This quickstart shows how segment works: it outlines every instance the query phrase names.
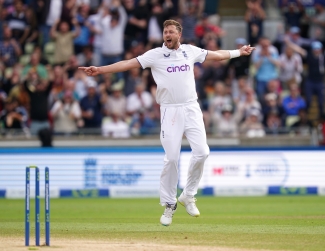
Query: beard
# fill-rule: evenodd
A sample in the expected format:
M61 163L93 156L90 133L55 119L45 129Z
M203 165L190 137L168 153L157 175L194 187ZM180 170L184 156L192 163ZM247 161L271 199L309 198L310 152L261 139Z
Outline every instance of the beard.
M175 39L171 39L171 41L167 41L167 38L164 42L166 47L169 49L177 49L179 41Z

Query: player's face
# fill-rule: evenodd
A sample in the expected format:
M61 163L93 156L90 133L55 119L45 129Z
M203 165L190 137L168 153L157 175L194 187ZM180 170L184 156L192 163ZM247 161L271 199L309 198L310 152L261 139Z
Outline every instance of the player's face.
M165 46L169 49L177 49L179 46L179 42L181 35L181 33L177 30L175 25L170 25L166 27L165 26L163 33L163 37Z

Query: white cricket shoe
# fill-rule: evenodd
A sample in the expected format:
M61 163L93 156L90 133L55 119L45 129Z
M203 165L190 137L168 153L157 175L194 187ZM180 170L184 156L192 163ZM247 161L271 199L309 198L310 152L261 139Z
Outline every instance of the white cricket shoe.
M195 203L196 202L196 198L193 197L195 196L186 196L182 193L179 197L178 199L179 203L185 207L188 214L194 217L199 217L200 215L200 213Z
M176 212L177 207L177 203L175 204L166 204L166 207L164 212L160 219L160 223L165 226L167 226L171 225L172 221L173 214Z

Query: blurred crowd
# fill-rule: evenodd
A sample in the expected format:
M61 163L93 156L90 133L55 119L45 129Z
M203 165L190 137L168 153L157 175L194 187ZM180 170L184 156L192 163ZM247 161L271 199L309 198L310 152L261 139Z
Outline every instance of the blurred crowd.
M127 72L90 77L78 70L78 66L105 65L138 56L150 49L162 45L162 23L167 19L175 19L183 25L182 43L189 43L210 50L222 49L222 37L228 33L220 27L219 18L213 6L215 1L207 0L32 0L0 0L0 126L6 132L16 129L23 131L26 135L36 135L47 130L57 135L68 135L83 132L99 132L105 137L121 138L159 133L160 116L159 107L155 100L156 86L149 69L134 69ZM291 132L302 135L309 134L315 122L308 119L313 95L317 96L318 107L317 123L324 120L324 83L325 1L316 0L312 11L306 12L305 7L298 1L282 0L281 10L284 22L278 29L278 37L272 42L266 35L263 24L266 16L262 0L246 0L247 9L244 17L247 24L247 37L234 40L234 48L249 44L257 48L250 57L242 57L220 62L207 62L195 65L194 72L199 101L204 114L204 121L208 133L222 137L235 137L239 135L250 137L262 137L267 134L278 134Z

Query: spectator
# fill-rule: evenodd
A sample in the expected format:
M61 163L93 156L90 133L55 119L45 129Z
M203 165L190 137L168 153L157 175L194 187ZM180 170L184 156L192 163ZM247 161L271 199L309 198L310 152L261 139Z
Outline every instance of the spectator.
M19 105L18 101L15 99L7 98L5 101L5 106L4 110L1 111L0 116L0 120L3 124L5 129L22 129L26 130L27 128L28 114L25 108Z
M65 81L67 80L67 74L64 70L62 66L58 65L55 65L51 71L49 80L52 82L52 87L51 94L54 94L55 96L63 90ZM52 103L51 101L50 103Z
M96 82L94 81L88 81L87 84L87 95L81 99L80 104L82 111L82 117L84 121L84 127L89 129L94 128L99 128L101 127L102 119L102 106L100 100L100 98L96 91Z
M40 59L40 64L44 65L47 69L48 73L51 68L51 65L48 59L47 60L47 55L42 53L44 52L43 51L42 48L38 45L37 44L33 46L32 45L33 49L32 53L38 54Z
M252 60L256 69L256 88L258 97L261 101L266 92L267 84L270 80L278 78L278 73L277 69L280 64L279 63L278 58L279 56L277 51L272 52L269 39L262 37L260 41L261 50L254 53Z
M153 100L153 104L149 110L149 115L152 120L158 125L159 125L161 117L160 119L160 116L161 108L159 104L156 101L157 90L157 86L152 86L150 90L150 92L154 101Z
M233 84L237 84L236 80L237 82L239 77L247 76L249 75L250 57L251 56L246 56L248 57L242 57L234 58L230 59L228 64L227 67L227 75L230 79L232 83ZM243 46L247 44L247 43L246 39L242 38L238 38L237 37L236 42L237 49L239 49Z
M149 18L148 27L148 38L149 44L153 47L161 46L161 45L163 41L162 36L163 30L162 32L163 22L171 17L173 9L173 4L170 0L166 0L165 3L165 7L161 6L161 4L157 3L157 2L152 5L151 12L151 17Z
M64 69L67 73L68 74L68 78L72 78L74 75L76 71L78 71L79 64L78 63L77 57L74 55L72 55L64 65Z
M213 130L218 137L234 137L238 136L238 122L236 118L233 114L233 109L231 105L227 104L222 107L220 115L216 114L213 121L213 126L214 130Z
M323 108L324 104L324 84L325 58L324 54L322 50L323 47L321 43L317 41L315 41L311 44L312 50L308 55L307 58L308 72L305 87L305 92L307 104L307 110L310 106L313 94L317 95L318 99L319 118L325 113Z
M4 109L4 105L6 98L7 100L7 95L0 87L0 112Z
M292 125L291 128L296 134L304 136L305 135L309 135L311 134L311 130L313 126L310 120L308 120L307 113L306 109L300 109L298 113L299 116L299 120Z
M236 82L237 83L232 85L232 98L233 100L236 105L240 102L245 102L246 100L246 90L248 86L249 88L248 80L247 76L239 76Z
M126 73L126 79L125 83L124 92L125 96L129 96L130 94L134 93L135 89L135 86L139 83L143 82L143 80L140 74L140 70L139 68L136 68L132 69Z
M259 118L258 116L259 121L262 121L262 117L260 113L262 108L260 103L256 98L255 92L254 91L251 87L247 87L245 91L246 96L246 100L245 101L241 101L238 103L235 116L237 117L239 122L247 119L247 118L251 112L252 111L257 109Z
M126 55L125 54L125 59L131 59L131 58L139 56L145 53L146 52L145 47L143 42L133 41L131 44L131 46L128 51Z
M12 37L12 33L10 28L8 27L4 27L3 32L3 41L0 41L0 59L4 66L8 67L12 67L18 61L17 59L21 54L21 50L19 45L16 40Z
M225 80L226 66L223 62L219 61L215 61L211 62L208 62L204 64L203 73L200 80L204 83L204 87L208 100L212 95L213 97L214 89L214 84L218 81L223 81Z
M120 115L116 113L113 113L111 119L104 119L102 125L102 134L104 137L121 138L126 138L130 137L129 128L128 124L122 120L121 119Z
M74 79L72 79L62 78L62 82L63 81L61 86L54 86L56 82L54 81L52 85L52 88L49 99L49 103L51 107L55 104L56 101L64 99L63 98L65 93L67 92L71 92L73 100L79 101L79 97L76 91L75 90L75 83Z
M258 110L251 110L248 115L247 117L240 127L240 132L245 135L245 136L250 138L257 137L261 137L265 136L265 133L263 125L259 122L259 120L260 114Z
M305 38L301 37L300 32L300 28L295 26L294 26L290 28L288 33L286 34L282 34L278 35L277 42L281 44L279 47L280 47L282 53L284 53L286 47L291 45L292 46L291 44L297 45L301 47L308 48L310 47L310 43L314 40L307 38Z
M46 67L42 64L40 62L40 55L37 53L33 53L31 54L30 63L26 65L23 69L22 73L22 77L26 77L26 76L31 69L37 70L36 71L37 73L40 78L46 80L48 79L48 73Z
M57 64L61 64L66 63L73 54L74 52L73 43L73 39L77 37L79 34L79 27L78 22L74 21L75 26L75 30L73 31L69 31L69 27L68 23L63 21L61 22L57 20L51 29L51 36L55 41L55 47L54 62ZM59 28L58 32L57 30L57 25Z
M35 70L31 69L27 76L27 78L24 82L24 86L28 93L30 97L30 117L31 121L30 128L32 135L37 135L38 131L44 128L50 128L48 116L49 109L48 106L48 99L52 86L45 80L40 79Z
M283 107L279 104L278 97L275 93L268 93L265 97L265 103L262 109L263 115L263 123L264 125L269 127L268 124L268 119L270 119L273 124L275 119L277 121L276 117L280 118L281 126L283 123L283 116L284 114ZM271 113L271 118L267 118L270 116Z
M70 134L76 132L78 128L83 126L83 122L81 118L81 109L78 102L74 100L72 91L67 91L63 94L63 98L56 101L53 106L50 112L54 120L54 132L57 133Z
M13 9L14 0L2 0L1 3L3 7L8 9L8 10L12 11Z
M199 4L197 3L192 2L188 2L185 0L181 0L179 6L180 14L179 12L182 22L183 30L182 37L184 41L184 43L190 43L197 40L195 33L195 28L198 21L198 17L201 15L200 10L197 5Z
M76 4L76 0L67 0L63 1L62 11L61 13L60 20L68 23L70 27L71 27L73 23L73 19L77 16L76 15L77 10L83 5ZM90 5L88 4L84 4L88 6Z
M81 53L78 55L77 56L78 65L90 66L94 65L93 62L94 55L92 46L87 45L82 48L82 53Z
M279 115L276 110L272 110L265 116L266 120L266 124L265 122L266 128L266 130L268 134L277 134L281 133L281 125L282 125L280 116Z
M74 53L77 55L82 52L84 47L88 45L89 45L90 36L91 34L90 27L90 23L88 22L89 10L89 5L83 4L78 8L78 12L76 18L76 22L78 22L79 29L79 33L77 37L75 37L74 44Z
M75 83L75 90L77 94L79 99L80 99L84 98L87 94L87 83L90 81L95 81L91 78L87 77L87 75L82 71L76 71L73 77L73 79ZM96 86L96 83L95 84Z
M152 105L153 104L153 100L151 95L149 92L145 91L145 85L142 83L138 83L135 88L135 92L131 94L127 97L127 102L126 107L128 115L132 115L144 109L145 110L149 109Z
M200 65L196 64L195 66L194 64L194 78L196 86L197 96L198 94L198 99L205 103L205 106L207 106L206 94L204 88L204 84L202 80L202 75L203 71Z
M286 0L282 0L282 7L281 5L283 15L285 19L286 28L287 27L292 27L294 26L299 27L300 25L301 20L304 14L304 8L300 1L293 2L291 1Z
M12 37L18 41L21 46L23 46L24 45L29 34L29 30L30 28L26 18L24 11L23 7L24 8L23 4L21 0L16 0L14 4L14 11L8 15L6 19L8 26L12 31Z
M4 76L4 78L2 88L5 92L8 95L15 86L19 85L19 84L21 80L21 67L17 64L12 68L12 72L10 75Z
M249 44L253 45L253 46L258 43L259 38L263 36L263 22L266 16L265 12L262 7L261 4L262 0L248 0L246 1L247 7L246 13L245 15L245 19L247 23L247 32Z
M284 53L282 54L281 54L279 62L280 62L280 73L279 78L282 83L282 86L288 87L290 83L295 83L299 85L301 83L302 79L303 66L301 58L301 56L296 53L294 53L293 49L289 46L287 46Z
M112 94L112 81L115 79L111 76L114 76L110 73L107 73L102 75L102 81L99 86L99 92L101 96L110 95ZM116 83L122 83L124 86L124 83L123 79L121 79Z
M202 46L207 43L208 40L211 39L215 40L218 46L219 44L219 38L220 38L225 35L225 31L219 27L210 23L209 24L208 16L207 14L203 14L201 18L201 22L195 27L195 34L201 46Z
M308 21L310 22L309 32L309 36L311 39L320 40L323 44L325 41L325 30L324 26L325 22L325 5L324 1L316 1L314 7L316 11L316 15L312 17L310 17Z
M215 86L215 90L214 95L211 100L209 104L209 109L210 115L213 121L217 120L214 118L216 117L220 117L223 106L224 107L227 105L232 105L232 100L230 96L226 95L225 88L225 86L223 82L216 82Z
M26 43L30 43L34 44L34 45L38 43L39 34L38 27L37 18L35 14L35 11L30 7L29 6L26 10L26 16L27 22L29 25L29 31L27 36Z
M15 82L16 82L12 87L10 90L9 95L8 93L9 98L18 100L18 103L27 110L28 113L30 113L30 97L24 86L17 75L13 74L10 81L11 81L11 84Z
M3 39L3 30L5 26L6 22L7 13L7 9L5 8L0 4L0 41L4 40Z
M78 95L76 91L75 90L76 83L74 79L72 78L68 79L64 79L63 87L61 91L57 95L55 101L59 100L63 98L65 93L67 92L71 92L73 100L74 100L78 102L80 100ZM53 88L52 89L53 91Z
M97 9L96 13L93 14L89 16L88 21L90 30L93 35L93 44L92 42L93 48L93 58L92 65L97 66L99 66L101 62L101 57L102 39L101 22L102 16L104 11L102 7Z
M76 91L75 90L75 82L73 78L69 79L65 79L64 82L63 88L61 92L60 92L58 96L60 97L58 98L63 98L64 94L64 93L69 92L73 93L72 94L73 99L77 101L81 100L80 99Z
M119 114L122 120L126 118L126 99L122 92L123 88L123 82L119 81L121 82L116 83L111 87L112 93L112 95L108 97L108 98L104 105L104 112L105 116L110 116L114 113L115 114Z
M142 41L142 42L146 41L146 37L149 17L150 12L147 6L146 0L144 0L138 1L138 4L136 5L134 0L124 0L123 2L127 15L128 19L124 34L125 34L124 38L126 51L127 50L131 47L131 45L132 41L136 40L137 41Z
M134 115L130 126L131 130L131 134L134 136L145 135L149 135L154 133L157 126L155 122L149 115L149 114L144 111L145 110L140 110L139 113Z
M105 13L101 23L102 37L102 50L101 65L107 65L112 64L122 60L122 55L124 52L123 40L125 27L127 22L127 16L125 11L123 7L121 6L120 1L114 1L115 4L110 7L109 13ZM117 73L118 80L124 77L122 73Z
M44 47L44 45L50 41L50 32L51 28L60 18L62 13L63 5L64 0L41 0L39 1L34 1L36 12L36 14L40 28L41 39L42 43L42 47Z
M91 1L92 0L76 0L76 6L78 7L82 5L90 5ZM93 1L96 2L96 1L97 0ZM99 4L99 2L96 3Z
M268 40L269 41L268 45L269 44L268 48L270 53L273 54L279 54L278 48L274 46L274 45L270 43L269 39L267 37L263 37L263 35L259 40L258 44L256 44L255 49L252 53L251 57L251 61L253 57L254 59L254 55L259 55L261 53L263 46L262 48L262 43L264 39ZM286 42L288 41L290 40L286 40Z
M290 87L290 95L284 98L282 104L286 117L287 115L286 122L286 126L290 126L293 122L295 122L297 116L300 109L304 109L306 108L306 104L304 100L300 95L298 86L296 84L292 84Z
M270 80L267 84L267 94L263 97L262 101L261 99L263 106L265 102L265 96L268 94L274 94L277 96L275 97L280 97L283 93L281 88L281 84L277 79L274 79ZM293 83L288 83L291 84Z

